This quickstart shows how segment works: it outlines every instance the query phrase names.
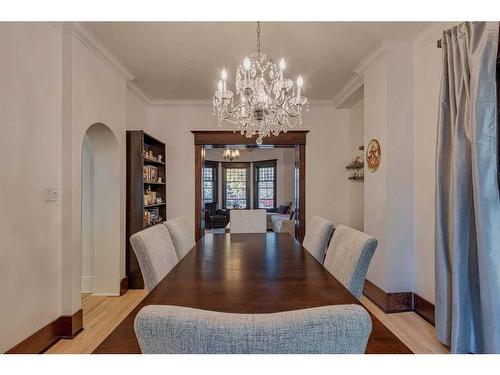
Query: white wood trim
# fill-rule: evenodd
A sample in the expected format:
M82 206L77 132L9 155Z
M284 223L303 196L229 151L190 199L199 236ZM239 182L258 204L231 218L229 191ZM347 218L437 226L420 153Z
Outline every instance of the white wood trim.
M139 97L148 105L151 105L151 100L139 87L134 81L128 81L127 84L128 87Z
M122 78L126 81L134 80L136 77L121 60L108 49L92 32L87 26L80 22L71 23L71 33L77 38L91 51Z
M388 40L381 43L373 50L368 54L366 58L361 61L361 63L356 66L353 71L359 74L363 74L381 57L388 53L410 53L412 45L410 42L394 40Z
M333 102L336 108L340 108L360 87L364 85L364 79L363 75L359 74L355 74L354 76L350 78L344 86L339 90L338 94L334 97Z

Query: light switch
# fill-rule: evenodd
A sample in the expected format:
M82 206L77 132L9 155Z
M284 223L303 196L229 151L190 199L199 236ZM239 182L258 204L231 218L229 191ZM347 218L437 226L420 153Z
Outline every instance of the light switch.
M58 193L56 188L46 188L45 191L45 202L56 202L58 199Z

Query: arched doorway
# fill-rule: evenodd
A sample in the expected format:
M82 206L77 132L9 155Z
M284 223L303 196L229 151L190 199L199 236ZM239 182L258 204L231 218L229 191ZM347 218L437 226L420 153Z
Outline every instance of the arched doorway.
M112 131L106 125L98 123L89 127L84 136L82 146L82 231L82 292L100 295L119 295L120 284L120 172L118 143Z

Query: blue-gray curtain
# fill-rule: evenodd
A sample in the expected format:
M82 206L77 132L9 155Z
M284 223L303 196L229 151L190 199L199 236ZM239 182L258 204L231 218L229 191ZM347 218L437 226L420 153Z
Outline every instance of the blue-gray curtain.
M436 327L439 340L450 346L453 353L500 353L500 202L497 175L497 134L496 63L498 40L498 22L466 22L444 32L442 40L443 67L439 107L436 172L436 302Z

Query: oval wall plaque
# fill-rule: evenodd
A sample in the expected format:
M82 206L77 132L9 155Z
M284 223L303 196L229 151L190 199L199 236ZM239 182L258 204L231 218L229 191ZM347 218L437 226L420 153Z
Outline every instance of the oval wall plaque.
M366 160L368 167L368 168L371 172L375 172L378 168L380 164L381 158L381 148L379 142L375 139L371 139L368 144L366 150Z

